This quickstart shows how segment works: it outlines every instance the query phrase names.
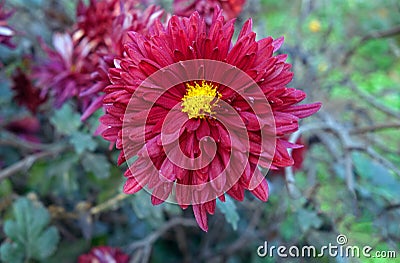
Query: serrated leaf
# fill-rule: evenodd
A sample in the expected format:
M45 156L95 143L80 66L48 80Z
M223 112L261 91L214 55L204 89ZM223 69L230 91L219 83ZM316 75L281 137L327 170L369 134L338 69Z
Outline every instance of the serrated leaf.
M48 164L46 175L49 177L55 176L59 176L61 174L69 172L73 167L78 162L79 158L78 156L74 154L73 155L67 154L69 155L63 155L59 158L56 160Z
M224 202L217 200L217 206L218 208L225 216L226 221L232 226L233 230L237 230L237 228L238 222L240 218L238 213L237 210L236 204L233 201L229 196L226 196L226 201Z
M101 179L108 178L110 175L110 164L107 159L104 155L98 154L86 153L82 158L81 162L85 171L88 172L92 172L96 177Z
M18 243L6 243L6 242L2 244L0 248L0 257L3 262L9 262L18 263L22 263L24 259L23 254L22 255L19 251L23 250L22 249Z
M12 221L9 220L4 223L4 227L3 229L6 235L12 239L13 240L23 242L23 237L19 237L18 234L18 230L17 232L18 227L16 223Z
M143 190L137 193L133 196L131 204L134 212L139 219L145 219L150 225L154 226L158 226L165 221L164 212L170 215L178 215L183 211L176 205L169 204L168 201L163 203L159 205L153 206L151 202L150 194Z
M299 209L297 212L298 222L300 222L300 228L301 228L303 232L307 232L309 229L314 228L316 229L320 227L322 224L323 223L321 219L320 219L315 211L312 211L304 209Z
M94 140L91 135L82 133L80 132L76 132L70 135L70 143L74 146L76 153L80 155L81 154L86 150L91 151L95 150L97 146L97 144Z
M55 113L50 119L50 121L55 127L60 134L70 135L77 131L81 124L80 116L78 113L74 112L71 106L72 105L65 103L59 110L55 111Z
M400 193L398 190L400 186L400 181L396 180L390 171L386 167L362 154L354 153L353 156L354 165L357 172L360 176L368 180L373 187L378 189L376 190L389 195L391 198L396 197L397 199L400 198Z
M151 218L154 219L161 219L162 217L162 212L160 208L160 206L153 206L151 202L151 200L149 194L144 191L137 192L134 196L132 203L132 207L135 213L139 219Z
M35 243L35 247L34 251L38 254L33 256L35 257L33 258L44 259L48 257L54 253L57 247L57 245L59 241L59 235L57 230L54 226L47 229L47 230L43 232Z
M2 246L2 258L8 258L16 256L27 259L44 260L54 252L59 240L59 235L57 229L54 227L46 228L50 220L50 216L47 210L39 203L33 202L25 198L20 198L13 204L13 210L14 220L7 220L4 225L4 232L12 242L5 242ZM19 262L17 261L10 261L4 260L7 262Z

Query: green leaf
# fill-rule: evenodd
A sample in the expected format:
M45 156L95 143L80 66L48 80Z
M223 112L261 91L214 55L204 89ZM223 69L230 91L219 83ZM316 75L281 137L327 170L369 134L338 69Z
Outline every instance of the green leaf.
M323 223L321 219L320 219L315 211L312 211L304 209L299 209L297 212L298 222L302 222L300 224L300 228L301 228L303 232L307 232L309 229L314 228L319 228L322 224Z
M161 223L163 218L162 207L160 206L154 206L152 205L150 195L146 192L142 190L134 195L132 203L132 207L135 213L139 219L147 219L150 221Z
M58 195L70 194L78 189L79 184L77 181L78 175L77 168L80 168L79 165L80 158L77 154L72 152L68 152L60 155L55 159L50 162L45 163L45 162L34 164L30 172L30 175L28 179L28 184L31 189L35 189L40 195L46 195L51 192L51 194Z
M151 202L151 197L149 193L144 190L137 192L133 197L131 204L135 214L139 219L143 219L151 225L151 226L156 227L165 222L165 218L164 214L166 213L170 215L178 215L183 211L177 205L168 203L168 199L163 203L159 205L153 206Z
M79 255L83 254L89 250L90 250L90 243L83 239L79 239L73 242L65 241L61 241L57 250L50 258L46 259L46 263L70 263L72 258L73 259L77 259Z
M59 239L59 235L57 229L53 227L46 228L50 220L50 216L47 210L39 203L30 201L26 198L20 198L13 204L13 210L14 220L7 220L4 225L4 232L13 243L4 242L1 247L1 258L7 262L18 262L20 258L40 260L44 260L54 252L57 246Z
M86 153L82 158L81 162L85 171L88 172L92 172L97 178L102 179L108 178L110 175L110 164L105 156L100 154Z
M74 147L77 154L82 154L85 150L92 151L96 149L97 145L96 140L95 142L91 135L79 132L74 132L76 133L71 134L70 138L70 142Z
M50 163L49 163L46 171L46 175L49 177L56 177L62 174L70 172L74 166L78 163L79 159L79 157L75 154L66 154L62 155L58 158Z
M50 121L55 127L60 134L70 135L77 131L80 126L81 126L81 122L80 117L78 113L74 112L71 105L66 103L59 110L55 111L55 113L50 119Z
M23 248L17 243L7 243L5 242L1 245L0 250L0 255L1 260L5 262L22 263L24 258L22 253L18 252L23 250Z
M233 230L237 231L238 222L240 218L238 213L237 210L236 204L233 201L229 196L226 196L226 201L224 202L217 200L217 206L218 208L225 216L226 221L232 226Z
M366 180L368 185L373 188L374 191L386 196L391 199L396 199L400 200L400 193L398 190L400 186L400 181L396 180L390 171L386 167L379 163L369 158L365 155L358 153L354 153L353 156L354 165L357 172L364 180Z
M59 237L58 230L57 230L54 226L50 227L41 234L35 244L35 248L34 252L38 252L34 254L34 258L39 259L44 259L48 257L54 253L57 247L58 241L59 241Z
M12 184L10 180L9 179L5 179L7 180L2 181L0 185L0 196L1 198L5 197L10 194L12 193Z
M281 224L279 228L280 233L284 240L289 240L298 233L298 229L295 228L296 224L296 218L292 215L294 214L288 214L285 218Z

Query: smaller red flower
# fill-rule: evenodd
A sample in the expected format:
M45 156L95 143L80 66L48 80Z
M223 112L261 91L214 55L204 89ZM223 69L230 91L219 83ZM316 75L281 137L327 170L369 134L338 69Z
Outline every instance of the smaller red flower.
M38 134L40 130L40 124L38 119L34 117L27 116L21 118L15 119L11 121L5 125L5 129L13 133L23 140L35 143L40 143L40 139L38 136Z
M73 97L77 97L82 89L92 85L91 75L96 69L96 64L98 60L97 56L93 54L91 44L86 38L78 42L74 40L75 35L65 34L55 34L53 37L53 45L55 49L52 49L42 42L42 48L47 54L48 58L38 63L40 64L34 68L32 76L37 80L37 85L42 88L42 97L50 93L55 97L54 103L57 108L61 107L65 101ZM84 100L80 100L83 110L91 102L90 98Z
M100 246L93 248L88 254L84 254L78 257L78 263L128 263L129 261L129 256L123 253L120 249L107 246Z
M12 15L14 11L6 11L4 7L5 4L3 0L1 3L0 1L0 44L6 45L7 46L11 48L15 48L15 44L11 42L12 37L15 35L15 31L10 27L8 25L7 19L9 19Z
M102 92L105 87L110 84L108 78L108 68L114 66L114 58L122 56L124 36L127 31L132 31L144 33L153 21L163 15L163 11L152 5L145 10L137 9L139 2L135 0L122 1L118 0L90 0L90 4L86 5L80 0L77 9L77 21L71 33L55 34L53 38L54 50L43 43L42 48L47 54L47 59L34 69L34 76L37 80L38 85L42 88L42 95L50 93L55 97L54 105L58 108L68 99L76 98L79 103L83 121L102 106L103 96Z
M192 0L188 1L184 0L175 0L173 5L174 9L174 14L176 15L188 17L195 11L198 11L201 16L204 17L205 21L208 26L211 25L214 14L214 12L218 7L222 9L225 20L230 20L237 17L241 12L246 0Z
M92 1L89 6L82 5L78 8L79 12L78 21L82 21L78 25L78 32L82 32L90 38L92 42L96 44L96 52L99 57L99 62L97 65L96 70L92 75L93 84L81 91L80 98L95 98L83 113L82 120L86 119L97 110L102 107L102 101L104 97L103 91L105 87L111 84L108 78L108 69L114 67L114 59L122 57L124 51L123 47L127 37L126 33L130 31L134 31L142 34L146 34L149 27L156 19L160 19L164 14L164 11L157 6L151 5L144 10L137 8L139 1L127 1L117 7L114 1L108 1L100 2ZM103 17L104 13L102 10L110 9L114 9L111 16ZM92 21L95 17L97 19Z
M40 96L40 90L32 84L32 82L28 75L18 68L14 74L12 78L13 82L12 88L15 92L14 99L20 106L24 105L35 115L39 106L45 102L47 98Z

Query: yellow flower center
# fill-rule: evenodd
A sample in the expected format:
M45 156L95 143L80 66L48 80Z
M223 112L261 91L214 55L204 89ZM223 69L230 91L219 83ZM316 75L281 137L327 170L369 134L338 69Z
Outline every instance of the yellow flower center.
M219 101L222 95L218 92L216 87L212 83L208 83L203 80L200 85L196 82L192 85L186 82L187 89L187 93L182 99L182 112L186 112L190 118L205 118L205 116L209 116L213 113L212 109L215 104Z

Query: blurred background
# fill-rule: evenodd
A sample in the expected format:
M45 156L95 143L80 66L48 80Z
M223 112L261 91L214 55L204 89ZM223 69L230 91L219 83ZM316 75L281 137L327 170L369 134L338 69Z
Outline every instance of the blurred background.
M7 24L17 33L13 40L15 50L1 44L0 99L0 222L1 259L5 262L76 262L77 258L97 246L111 246L130 256L130 262L373 262L400 262L400 21L400 2L395 0L368 1L364 0L298 0L292 1L248 0L236 23L238 28L251 16L258 39L285 36L285 42L279 52L288 54L288 60L293 65L294 79L289 86L307 91L307 102L321 101L324 105L319 112L301 123L299 131L291 136L290 141L304 143L305 147L292 152L296 163L292 168L280 171L270 171L267 176L270 186L270 198L266 204L249 195L240 203L227 198L227 203L218 203L215 215L209 217L209 233L204 233L195 223L192 211L183 211L177 206L168 203L153 207L145 190L129 197L122 194L124 167L116 166L118 152L109 150L109 144L94 134L101 111L82 123L73 101L56 110L50 105L43 105L37 113L19 105L17 94L28 101L29 83L18 71L27 72L37 58L44 56L38 36L51 47L52 34L67 31L75 21L76 1L58 0L6 0L5 9L14 11ZM346 235L348 245L373 247L374 251L395 251L398 259L329 257L313 258L300 258L258 257L257 248L267 240L269 245L302 246L313 245L318 248L330 243L335 244L338 234ZM160 5L168 12L172 12L172 1L147 1L144 5L152 3ZM25 87L25 92L18 93L18 85Z

